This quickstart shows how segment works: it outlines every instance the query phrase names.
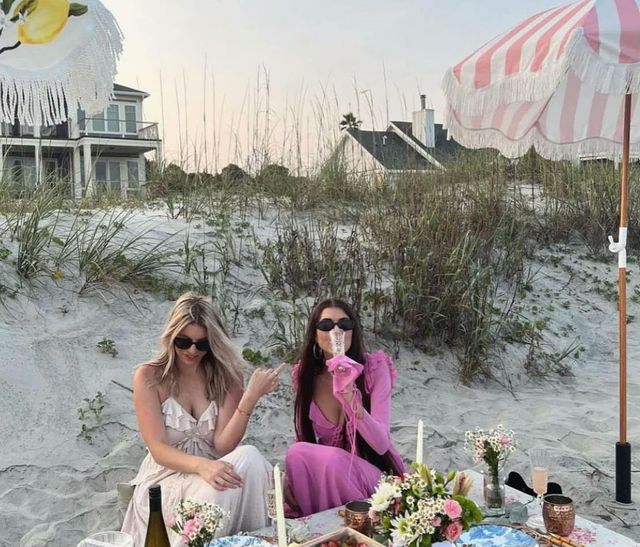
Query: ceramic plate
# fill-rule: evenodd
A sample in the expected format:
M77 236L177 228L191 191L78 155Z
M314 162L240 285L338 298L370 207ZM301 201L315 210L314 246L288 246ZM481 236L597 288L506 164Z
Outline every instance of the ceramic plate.
M259 538L253 536L239 535L232 536L228 536L215 539L209 543L208 547L273 547L271 544Z
M498 525L479 525L462 534L458 541L460 543L464 543L471 544L475 547L489 547L498 546L521 547L535 547L539 545L534 539L523 532L514 528Z

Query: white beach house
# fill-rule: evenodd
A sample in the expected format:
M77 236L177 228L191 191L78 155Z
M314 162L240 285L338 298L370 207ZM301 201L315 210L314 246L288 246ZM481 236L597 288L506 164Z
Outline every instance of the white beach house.
M113 100L103 112L87 118L82 111L68 116L68 121L60 125L35 127L26 125L5 123L0 124L0 174L3 179L28 188L53 181L63 180L68 182L71 196L77 198L102 191L119 192L123 197L140 192L146 181L145 172L145 153L154 152L156 161L162 162L162 146L157 123L144 121L144 101L149 95L145 92L115 83Z

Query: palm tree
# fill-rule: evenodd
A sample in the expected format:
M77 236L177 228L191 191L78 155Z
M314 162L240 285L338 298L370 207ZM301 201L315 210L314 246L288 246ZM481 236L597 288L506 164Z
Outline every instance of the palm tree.
M351 111L343 116L343 118L340 122L340 130L353 129L358 129L362 122L362 121L357 119Z

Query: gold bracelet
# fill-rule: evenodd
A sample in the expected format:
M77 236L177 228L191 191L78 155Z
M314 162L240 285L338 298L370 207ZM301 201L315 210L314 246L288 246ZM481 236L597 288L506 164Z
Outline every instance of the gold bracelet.
M236 410L241 414L246 415L248 417L252 416L251 415L251 413L243 410L238 406Z

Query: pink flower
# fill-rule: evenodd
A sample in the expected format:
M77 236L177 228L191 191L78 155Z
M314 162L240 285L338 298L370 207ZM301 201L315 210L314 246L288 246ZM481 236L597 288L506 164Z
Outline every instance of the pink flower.
M436 528L440 527L442 523L441 518L437 517L431 520L432 527L433 526Z
M170 515L172 516L167 517L165 521L166 526L170 528L173 528L175 525L177 520L175 516L174 515Z
M466 496L468 493L472 485L472 479L463 472L458 472L455 477L453 489L453 495L459 495Z
M395 500L394 509L394 513L397 514L400 512L401 505L401 501L399 498Z
M189 536L192 532L196 531L197 524L194 518L191 519L187 520L184 526L183 533L183 535Z
M447 526L445 532L445 536L448 541L456 541L460 536L463 530L462 524L458 521L454 521Z
M503 446L507 447L511 445L511 440L509 437L505 436L503 436L500 441L502 445Z
M456 500L452 499L447 499L444 503L444 510L446 515L452 520L458 519L462 513L462 508Z

